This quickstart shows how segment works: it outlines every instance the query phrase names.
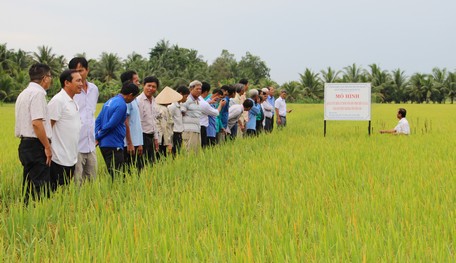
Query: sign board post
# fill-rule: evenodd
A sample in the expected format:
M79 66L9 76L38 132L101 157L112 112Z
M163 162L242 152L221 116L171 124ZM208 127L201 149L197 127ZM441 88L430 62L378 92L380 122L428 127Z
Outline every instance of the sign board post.
M326 136L326 120L347 121L368 121L368 133L370 136L371 126L371 83L325 83L324 92L324 136Z

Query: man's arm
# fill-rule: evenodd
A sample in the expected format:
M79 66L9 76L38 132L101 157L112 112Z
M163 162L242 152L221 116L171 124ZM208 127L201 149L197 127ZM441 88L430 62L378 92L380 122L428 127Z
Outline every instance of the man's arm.
M50 143L47 137L47 135L43 124L43 120L41 119L37 119L32 121L32 125L35 133L37 137L45 148L46 163L49 167L51 164L52 153Z
M134 147L132 143L130 128L129 123L130 116L127 116L126 121L125 119L126 131L126 137L127 147L127 151L129 154L133 154L134 152Z

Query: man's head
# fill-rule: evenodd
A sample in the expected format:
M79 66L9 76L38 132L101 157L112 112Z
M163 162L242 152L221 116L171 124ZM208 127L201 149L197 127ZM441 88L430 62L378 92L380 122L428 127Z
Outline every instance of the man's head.
M132 102L139 93L139 87L132 82L131 81L127 81L123 83L122 88L120 93L122 94L126 102L127 103L128 103Z
M214 89L212 93L212 97L210 98L217 100L223 97L223 91L220 89Z
M208 96L209 92L210 92L211 86L210 84L206 82L202 82L201 96L204 98Z
M280 96L282 99L286 99L287 95L287 91L285 90L281 90L280 92Z
M146 97L149 99L154 95L159 87L159 79L153 76L149 76L143 79L143 91Z
M181 85L183 86L179 86L176 91L183 96L181 100L178 102L185 102L187 100L189 93L190 95L190 90L185 86Z
M405 118L407 113L406 109L402 108L400 108L398 109L397 118L400 119Z
M250 90L248 92L248 97L252 99L252 100L256 102L258 97L258 90L254 89Z
M127 82L125 81L130 81L134 83L135 85L139 86L140 84L139 76L138 75L135 71L131 70L130 70L121 74L120 78L122 83Z
M240 83L238 83L234 85L234 87L236 91L236 94L237 92L240 96L244 94L245 92L244 93L245 89L244 91L244 85Z
M238 82L244 85L244 92L246 93L248 91L249 81L246 79L242 79Z
M271 87L268 87L269 91L269 94L268 95L272 97L274 97L275 88L273 86L269 86Z
M29 72L30 81L41 85L45 90L49 89L50 86L52 82L52 79L51 70L49 66L45 64L40 63L36 63L30 67Z
M253 103L252 100L245 100L243 103L244 111L248 111L253 107Z
M67 93L72 99L75 94L80 94L83 86L82 77L79 72L75 69L67 69L62 72L59 78L61 86Z
M190 94L195 98L197 98L201 95L202 89L202 83L200 81L196 80L193 80L189 85Z
M264 88L260 90L262 91L261 95L263 98L263 100L266 100L269 94L269 90L268 88Z
M81 75L83 82L87 79L88 73L89 73L88 62L84 57L76 57L72 59L71 59L68 65L69 69L72 69L77 70L80 75Z

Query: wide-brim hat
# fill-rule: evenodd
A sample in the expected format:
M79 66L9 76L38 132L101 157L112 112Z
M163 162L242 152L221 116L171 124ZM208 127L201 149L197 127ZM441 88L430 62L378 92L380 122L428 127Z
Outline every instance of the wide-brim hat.
M170 104L174 102L180 101L183 97L183 96L171 88L169 87L165 87L156 97L155 99L156 103L161 104Z

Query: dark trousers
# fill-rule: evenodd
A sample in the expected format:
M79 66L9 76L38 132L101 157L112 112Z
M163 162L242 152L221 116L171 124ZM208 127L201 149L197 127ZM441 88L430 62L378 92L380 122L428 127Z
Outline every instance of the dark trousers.
M252 136L256 136L257 134L256 130L251 129L247 129L246 133L247 135L247 136L251 137Z
M138 146L134 146L134 152L133 154L129 154L127 150L127 147L124 148L124 160L126 168L126 170L130 173L131 173L133 169L131 168L136 167L137 172L139 175L144 166L144 160L143 156L138 155Z
M265 122L264 131L267 132L271 132L273 127L273 119L271 118L265 117Z
M49 196L50 184L50 167L46 163L46 159L44 147L38 139L21 139L18 150L20 162L23 166L23 183L22 188L25 204L28 204L30 196L34 199L39 199L41 195Z
M178 132L174 132L173 135L173 145L172 152L174 156L176 154L181 151L180 150L182 145L182 133Z
M230 139L234 140L237 136L238 130L238 122L236 122L234 126L231 129Z
M206 148L208 146L207 131L207 127L203 126L201 126L200 131L201 140L201 144L202 148Z
M123 173L124 165L124 157L123 148L101 147L99 147L107 167L108 171L111 176L113 181L117 174Z
M258 134L262 132L263 128L263 120L257 120L256 123L256 133Z
M70 184L69 183L73 177L75 169L75 165L69 167L58 164L52 161L51 164L50 171L51 185L51 189L52 191L56 191L59 186L64 186L62 185Z
M210 146L215 146L217 143L217 138L215 137L207 137L209 147Z
M143 133L143 158L144 160L143 165L147 163L153 164L152 163L154 162L155 158L155 151L156 153L154 139L154 134L149 134Z
M271 132L274 128L274 114L271 119Z

